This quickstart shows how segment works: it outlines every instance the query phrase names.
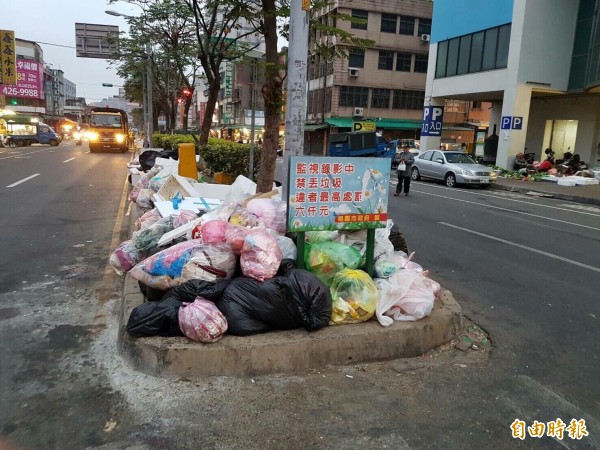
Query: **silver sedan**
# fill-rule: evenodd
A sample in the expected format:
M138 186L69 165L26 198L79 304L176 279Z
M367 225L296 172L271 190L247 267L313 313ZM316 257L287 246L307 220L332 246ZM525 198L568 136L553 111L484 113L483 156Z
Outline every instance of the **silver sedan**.
M461 152L453 152L434 150L429 150L416 157L413 166L411 175L413 180L418 180L422 177L440 180L443 180L448 187L454 187L458 184L474 184L482 186L488 186L496 181L496 174L488 167L477 163L468 155Z

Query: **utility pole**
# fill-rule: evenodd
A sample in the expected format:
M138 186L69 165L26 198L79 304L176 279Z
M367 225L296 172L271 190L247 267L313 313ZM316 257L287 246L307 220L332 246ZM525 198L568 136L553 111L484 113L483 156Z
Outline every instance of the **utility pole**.
M287 188L289 171L290 157L303 154L304 144L304 126L306 118L306 94L309 16L310 2L303 0L291 0L290 5L290 17L288 58L287 95L285 121L285 145L283 187L283 198L287 199Z
M248 177L251 181L253 178L254 166L254 158L255 136L255 119L256 97L256 76L257 78L256 69L256 59L252 58L251 71L251 77L252 75L251 84L251 111L251 135L250 139L249 162L249 175Z
M151 46L148 42L146 45L146 90L147 110L146 108L147 116L147 139L149 147L154 147L153 136L153 97L152 93L153 89L153 79L151 61Z

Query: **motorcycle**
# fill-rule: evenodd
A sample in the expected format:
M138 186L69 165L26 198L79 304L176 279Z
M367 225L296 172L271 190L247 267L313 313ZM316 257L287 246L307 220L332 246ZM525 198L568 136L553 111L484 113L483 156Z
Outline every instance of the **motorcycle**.
M77 146L81 146L82 144L82 140L81 133L77 132L76 131L73 135L73 136L75 140L75 145Z
M587 164L580 159L580 155L568 152L564 154L564 159L561 163L557 164L558 173L565 175L571 175L576 173L582 170L588 169Z
M518 171L522 171L522 170L526 171L534 170L533 164L535 157L535 153L521 153L516 154L515 160L513 164L513 170Z

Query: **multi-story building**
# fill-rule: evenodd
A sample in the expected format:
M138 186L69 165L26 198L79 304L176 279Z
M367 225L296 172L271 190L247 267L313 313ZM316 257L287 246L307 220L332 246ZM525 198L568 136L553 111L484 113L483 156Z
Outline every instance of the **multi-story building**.
M65 105L67 100L71 99L75 99L77 98L76 91L76 84L65 78L64 79L63 78L64 84Z
M565 152L578 153L583 161L595 163L600 161L600 98L597 94L600 90L600 64L598 56L600 37L597 12L600 7L600 0L499 0L484 2L475 2L467 0L436 0L434 4L431 44L425 99L426 106L441 107L449 100L486 101L491 102L490 128L495 129L498 139L496 165L511 169L516 154L525 150L536 154L537 159L543 159L545 148L552 148L560 159ZM440 136L421 137L421 148L439 148Z
M377 129L389 137L417 138L421 125L427 71L432 12L432 1L425 0L337 0L331 7L321 10L318 15L318 20L341 29L358 37L374 41L374 45L364 50L346 45L341 38L320 33L313 28L310 38L312 52L315 42L328 43L336 47L345 47L349 58L330 61L322 60L313 53L308 63L308 95L305 152L324 155L329 132L351 131L354 118L374 120ZM352 22L336 20L331 13L347 14L357 20Z
M43 49L35 42L17 38L15 41L17 72L17 84L13 86L11 85L4 85L0 86L0 94L6 96L6 109L19 114L25 114L39 116L41 119L46 110L45 105L45 93L43 88L44 74L44 68Z

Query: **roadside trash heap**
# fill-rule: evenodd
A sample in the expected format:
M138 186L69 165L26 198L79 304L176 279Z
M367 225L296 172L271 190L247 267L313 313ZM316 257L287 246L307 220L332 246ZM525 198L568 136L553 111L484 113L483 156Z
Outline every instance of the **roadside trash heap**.
M157 157L152 167L140 176L130 193L131 206L140 210L131 239L121 243L110 255L110 265L120 275L127 273L138 281L148 301L132 309L126 328L131 336L185 336L197 342L214 343L226 333L242 336L271 331L304 328L310 332L331 325L356 324L376 318L382 326L390 326L396 321L414 321L428 316L440 294L440 285L429 277L427 272L408 255L403 236L398 227L389 219L386 227L375 230L374 278L364 271L367 231L314 231L305 233L304 270L297 267L296 235L286 234L287 208L278 189L265 194L255 194L256 184L240 175L231 186L202 183L177 175L177 161Z

